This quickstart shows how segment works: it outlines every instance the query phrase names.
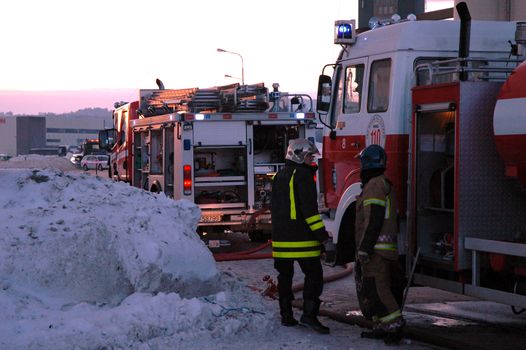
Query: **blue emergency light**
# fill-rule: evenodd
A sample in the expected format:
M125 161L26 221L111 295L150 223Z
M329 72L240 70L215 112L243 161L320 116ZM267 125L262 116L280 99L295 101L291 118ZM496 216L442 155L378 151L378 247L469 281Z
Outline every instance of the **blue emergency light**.
M334 42L335 44L344 45L352 44L356 42L356 37L355 20L340 20L335 22Z

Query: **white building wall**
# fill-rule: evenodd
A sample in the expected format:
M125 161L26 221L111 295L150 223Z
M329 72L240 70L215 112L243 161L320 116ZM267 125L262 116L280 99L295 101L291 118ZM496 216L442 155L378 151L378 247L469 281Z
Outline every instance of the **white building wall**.
M107 117L98 117L76 116L69 117L59 116L46 116L46 133L47 145L50 146L66 145L73 146L79 145L86 139L97 139L99 130L112 127L112 121L110 113Z
M17 129L16 131L17 126L16 117L10 116L2 116L0 119L0 154L6 154L12 157L17 156L17 145L16 141Z
M473 20L490 20L513 21L522 21L526 20L526 1L522 0L454 0L455 5L462 1L466 2L471 16ZM454 10L455 19L458 19L458 14Z

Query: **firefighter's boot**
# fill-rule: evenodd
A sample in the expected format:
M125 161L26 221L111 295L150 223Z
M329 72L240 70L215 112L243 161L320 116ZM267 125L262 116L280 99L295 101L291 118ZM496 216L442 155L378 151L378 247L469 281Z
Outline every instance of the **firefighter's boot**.
M303 305L303 315L301 316L300 323L301 325L312 329L319 333L324 334L330 334L330 329L319 322L317 318L318 312L319 314L320 301L311 300L305 299Z
M384 343L388 345L398 345L403 337L403 329L405 325L405 321L401 316L395 320L385 325L384 330L386 331L386 335L384 338Z
M387 332L379 330L374 330L374 329L371 331L363 331L361 334L361 338L376 339L384 339L388 336Z
M289 327L298 325L298 321L294 318L293 313L292 304L292 300L289 298L279 298L279 302L281 319L281 325Z
M387 335L387 333L383 328L381 324L376 318L377 317L373 317L373 325L372 330L362 332L361 335L362 338L377 339L385 339Z

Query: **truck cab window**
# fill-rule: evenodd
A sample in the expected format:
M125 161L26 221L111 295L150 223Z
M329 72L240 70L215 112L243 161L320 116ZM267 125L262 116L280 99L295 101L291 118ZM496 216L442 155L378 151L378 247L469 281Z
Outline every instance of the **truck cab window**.
M361 99L361 95L363 83L364 69L365 69L363 64L354 65L346 67L345 80L344 90L343 113L356 113L360 112Z
M126 119L123 119L123 127L121 128L120 143L123 144L125 143L126 139L127 121Z
M375 61L371 64L368 97L368 113L383 112L388 111L389 99L390 77L391 59L384 59L382 60Z

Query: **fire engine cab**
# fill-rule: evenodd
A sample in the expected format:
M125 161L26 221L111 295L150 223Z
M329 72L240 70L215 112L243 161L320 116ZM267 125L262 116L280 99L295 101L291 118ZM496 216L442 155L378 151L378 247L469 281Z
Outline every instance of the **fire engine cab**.
M372 23L372 29L357 34L354 21L338 21L335 25L335 43L343 47L336 63L324 66L333 69L332 77L321 72L318 89L318 111L325 126L319 183L326 225L335 240L354 240L354 199L361 193L359 152L371 143L385 147L388 159L387 177L394 183L399 199L400 217L399 250L409 272L416 250L420 252L415 275L416 283L526 308L526 188L525 173L526 136L525 93L526 77L524 64L512 73L525 57L526 22L471 21L469 12L459 13L461 21L419 21L409 18ZM508 91L514 82L514 93Z

